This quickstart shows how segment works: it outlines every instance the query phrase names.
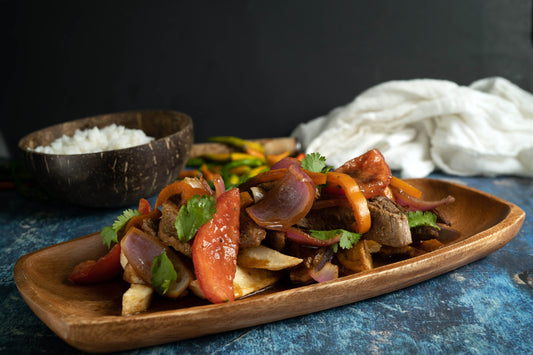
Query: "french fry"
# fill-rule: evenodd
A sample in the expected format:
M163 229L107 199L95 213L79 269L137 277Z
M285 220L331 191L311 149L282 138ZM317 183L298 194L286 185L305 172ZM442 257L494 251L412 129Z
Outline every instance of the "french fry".
M248 248L240 250L238 255L237 262L241 267L263 269L275 271L281 270L293 267L301 263L303 259L283 254L273 249L261 245L256 247Z
M131 284L129 289L123 294L122 303L122 315L132 315L147 310L151 302L152 296L154 291L152 287L140 284Z
M262 269L247 268L237 265L235 277L233 282L235 299L239 298L260 290L272 285L279 280L280 274L273 271Z

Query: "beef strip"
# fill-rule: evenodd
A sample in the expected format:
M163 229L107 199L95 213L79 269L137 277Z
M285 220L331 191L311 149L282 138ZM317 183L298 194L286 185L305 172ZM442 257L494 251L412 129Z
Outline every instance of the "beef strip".
M175 221L182 203L179 198L171 198L162 204L162 215L157 234L160 240L188 257L192 257L192 241L187 242L185 243L180 241L177 236L177 232L175 226ZM247 214L242 212L240 216L240 239L239 248L246 248L259 246L266 235L266 230L255 224Z
M159 224L158 236L161 241L181 253L189 257L192 257L192 241L184 243L177 238L177 232L175 226L175 221L181 205L181 201L174 199L169 199L163 203L161 208L162 214L161 220Z
M337 207L318 209L313 209L303 218L296 225L301 228L317 230L325 230L340 229L351 230L351 226L355 221L353 210L350 207L338 206Z
M384 245L395 247L399 247L408 245L412 243L412 238L405 210L393 201L383 196L376 196L368 200L368 205L371 216L372 222L370 230L364 234L364 238L372 240Z
M425 226L421 226L415 227L411 229L412 237L413 240L421 240L438 239L439 235L439 230L432 226L423 225Z
M248 215L245 211L241 210L240 217L240 233L239 248L246 248L255 247L260 245L262 240L266 238L266 230L255 223Z

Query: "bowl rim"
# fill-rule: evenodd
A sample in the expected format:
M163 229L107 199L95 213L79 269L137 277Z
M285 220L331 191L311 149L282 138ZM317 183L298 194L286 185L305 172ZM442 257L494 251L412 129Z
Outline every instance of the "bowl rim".
M132 149L137 149L169 138L183 131L194 124L193 123L191 116L183 112L175 110L155 109L153 110L148 109L144 110L130 110L99 114L97 115L79 118L43 127L27 134L20 138L17 145L20 150L24 153L39 156L55 157L76 156L81 157L99 155L106 153L120 152ZM23 142L27 140L32 136L40 132L62 126L63 124L74 123L91 119L98 118L105 116L115 115L136 114L140 113L166 113L177 114L185 119L186 122L184 127L177 131L172 132L172 133L159 138L156 138L149 142L124 148L87 153L65 154L53 154L34 151L36 150L30 150L27 146L23 146ZM61 137L54 137L52 142L57 139ZM111 125L113 123L109 123L107 126Z

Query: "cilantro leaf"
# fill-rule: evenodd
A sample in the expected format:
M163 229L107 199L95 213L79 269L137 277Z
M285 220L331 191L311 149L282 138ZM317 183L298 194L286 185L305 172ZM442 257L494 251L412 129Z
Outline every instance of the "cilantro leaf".
M117 217L112 226L113 229L118 232L118 231L126 225L130 219L140 214L141 213L137 210L128 209L123 211L123 214Z
M113 226L107 226L102 229L100 233L102 238L102 242L110 249L112 242L118 242L118 231L126 225L130 219L140 214L141 213L137 210L128 209L123 211L122 215L118 216L112 225Z
M177 280L177 274L172 263L168 257L165 250L162 253L154 258L151 269L151 283L154 288L159 294L164 295L168 290L172 282Z
M182 242L187 242L194 238L197 231L201 226L209 221L216 212L216 201L212 196L204 195L195 195L188 200L186 204L181 207L176 218L175 227L177 231L178 239Z
M100 233L103 243L109 248L111 247L111 243L113 242L118 243L118 238L117 231L116 231L110 226L105 226Z
M312 172L321 173L327 172L330 169L326 167L326 159L325 157L320 155L321 154L316 152L314 153L310 153L305 156L302 160L301 164L302 168Z
M429 211L416 211L412 212L408 212L407 216L410 229L411 228L422 226L431 226L436 228L440 230L440 227L436 224L437 216L433 213Z
M334 252L337 252L339 246L344 249L348 249L352 248L354 244L358 242L362 234L358 233L350 232L346 230L342 229L333 229L335 230L319 231L315 230L311 230L310 232L312 236L319 239L324 240L330 239L341 234L341 237L338 243L334 244L333 247Z

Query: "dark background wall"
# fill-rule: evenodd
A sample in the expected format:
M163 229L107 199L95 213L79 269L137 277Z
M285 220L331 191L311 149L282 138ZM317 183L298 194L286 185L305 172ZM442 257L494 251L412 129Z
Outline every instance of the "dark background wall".
M0 20L3 39L0 128L9 149L14 152L19 138L35 129L72 119L116 111L139 109L173 109L188 113L195 121L196 141L202 141L212 135L236 135L250 138L288 135L299 122L310 120L352 100L357 94L378 83L394 79L430 78L445 79L466 85L486 76L502 76L531 92L533 88L532 0L456 0L434 1L419 0L343 1L276 0L268 1L7 1L1 0Z

